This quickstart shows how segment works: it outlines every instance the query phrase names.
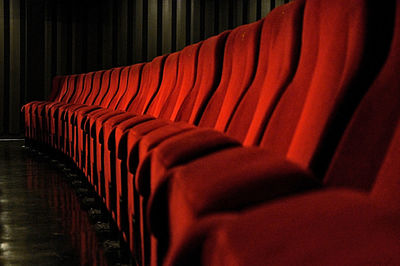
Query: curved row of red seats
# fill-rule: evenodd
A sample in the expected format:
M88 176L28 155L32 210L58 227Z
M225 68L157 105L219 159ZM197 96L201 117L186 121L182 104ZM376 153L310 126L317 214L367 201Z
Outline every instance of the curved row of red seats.
M400 77L397 72L400 67L400 1L392 0L379 3L365 0L296 0L272 11L262 20L236 28L187 47L178 52L157 57L150 62L88 73L55 77L49 101L27 103L24 107L27 140L52 147L68 155L83 172L107 207L140 264L145 265L202 265L349 264L398 264L400 260L400 203L399 199L400 157Z

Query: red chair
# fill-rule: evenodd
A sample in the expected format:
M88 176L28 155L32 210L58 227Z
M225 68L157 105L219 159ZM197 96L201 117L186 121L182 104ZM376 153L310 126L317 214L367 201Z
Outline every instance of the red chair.
M319 176L320 167L331 160L328 156L321 157L321 151L326 151L334 145L336 134L343 134L338 129L345 127L348 121L338 118L344 113L351 117L354 108L368 89L371 81L365 78L366 75L375 76L386 55L389 36L383 36L380 42L366 41L380 39L382 33L375 31L369 31L366 39L365 31L368 24L390 27L390 22L377 20L365 12L371 7L364 3L359 2L346 6L347 12L343 12L344 4L339 1L313 2L305 2L300 59L295 76L283 93L272 114L264 114L270 117L260 144L266 151L260 150L259 154L252 149L226 149L187 164L187 153L177 157L179 149L170 149L180 143L165 142L154 150L151 175L151 183L157 190L153 195L151 216L153 232L164 241L169 238L169 242L163 243L164 247L179 241L197 220L212 212L243 208L256 203L318 187L318 183L308 179L287 177L287 166L282 166L283 177L271 180L266 176L264 167L269 167L276 158L292 162L301 169L310 169ZM285 12L285 19L292 14L301 19L297 13L303 10L301 1L297 1L271 12L267 18ZM182 164L182 158L186 164L176 169L163 178L167 170ZM315 169L312 164L317 158L320 163ZM162 187L156 187L160 178L164 180ZM331 21L341 21L341 27L331 23ZM258 108L266 109L264 103L259 102ZM370 50L380 50L378 54L369 54ZM260 94L268 93L267 85ZM182 147L190 147L187 142L182 142ZM227 170L216 175L222 168ZM280 185L274 185L273 181Z
M32 137L32 131L33 121L31 120L33 111L33 109L36 109L36 106L45 103L42 101L34 101L26 104L21 108L21 112L25 113L24 114L25 120L25 138L29 141ZM63 96L61 94L62 92L62 85L64 82L66 78L65 76L55 76L52 81L52 88L49 96L48 101L55 101Z

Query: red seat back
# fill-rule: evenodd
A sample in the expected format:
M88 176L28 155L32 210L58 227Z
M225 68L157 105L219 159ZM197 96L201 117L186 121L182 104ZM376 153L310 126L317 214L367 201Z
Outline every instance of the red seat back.
M92 105L100 105L105 95L107 94L110 82L110 78L111 74L113 71L113 69L108 69L110 70L106 70L102 73L100 81L100 86L93 102Z
M70 99L69 102L72 103L80 103L83 96L82 95L84 92L84 88L83 86L84 82L85 74L78 74L76 78L75 85L75 91L73 95Z
M246 137L245 145L256 145L259 140L257 137L264 128L283 92L291 81L298 65L299 56L299 52L301 45L301 33L304 8L304 1L296 1L289 4L274 9L264 20L261 32L257 71L253 82L238 106L229 124L226 129L228 135L243 142Z
M177 52L171 54L167 57L164 65L162 79L161 84L154 97L146 109L144 113L159 117L160 113L162 107L165 103L168 97L176 87L178 72L178 66L180 59L181 52Z
M162 78L162 73L165 60L168 55L164 55L155 58L144 66L142 72L140 86L138 93L131 103L129 105L127 109L130 113L131 112L138 114L143 114L156 93L159 89Z
M335 148L335 134L339 136L344 133L340 129L346 126L347 122L346 118L350 117L355 110L351 109L358 104L361 98L372 82L371 78L376 75L387 53L388 39L383 30L371 30L369 25L374 25L377 29L389 27L387 21L378 19L370 14L377 4L355 0L319 1L306 1L304 14L302 40L299 63L295 76L281 98L267 126L261 142L262 146L279 156L285 157L297 163L305 168L309 168L315 157L319 159L319 164L313 164L313 170L324 167L331 159L328 153L322 157L320 152L323 148Z
M122 68L121 67L118 82L118 83L116 86L115 91L116 91L111 100L108 106L108 108L114 110L117 108L117 104L118 104L121 98L125 93L127 89L127 83L128 75L130 70L130 66L127 66Z
M52 81L52 88L50 94L48 98L49 101L56 101L56 100L59 96L61 92L61 89L63 81L66 79L66 76L55 76Z
M101 70L103 71L98 71L94 72L94 74L92 80L88 79L85 79L85 87L89 87L90 88L90 92L88 97L85 102L85 103L89 105L93 105L95 102L97 98L100 93L100 90L102 82L102 77L105 72L105 71Z
M100 106L104 107L109 108L111 109L110 105L112 101L112 100L118 92L119 88L120 89L119 85L120 77L121 72L123 68L122 67L118 67L113 69L112 70L107 91L104 95L102 101L100 102Z
M91 92L92 86L91 86L93 78L95 72L91 72L86 74L85 73L82 83L83 91L78 101L78 103L83 104L85 104L87 101L89 97Z
M394 30L394 35L391 45L390 52L380 73L358 107L338 146L325 178L326 185L333 186L343 186L366 190L372 189L372 194L377 197L388 198L393 198L392 204L396 204L400 207L398 195L400 180L399 170L400 162L399 150L400 118L400 85L398 71L400 67L400 3L396 1L396 9L391 6L394 1L387 1L385 4L388 10L396 10L396 18ZM394 27L388 25L386 28L390 33ZM392 14L385 12L385 16L390 18Z
M184 100L176 117L176 121L185 121L194 124L198 124L200 116L204 110L205 106L219 84L222 67L222 61L223 63L225 42L230 31L226 31L218 35L211 37L203 42L199 50L198 60L196 72L196 80L193 88Z
M58 86L59 86L57 95L54 101L60 102L62 98L63 98L67 91L69 76L62 76L61 80L60 81Z
M140 78L144 64L145 63L139 63L141 64L136 64L128 68L128 73L126 77L126 80L123 79L125 78L121 73L121 79L120 83L122 84L126 84L126 88L122 94L121 95L118 103L116 109L121 110L126 110L128 105L134 98L137 94L139 89Z
M160 117L171 120L176 120L176 118L178 111L181 106L183 101L186 97L193 87L195 82L197 72L197 65L198 53L200 46L201 48L202 42L185 47L180 53L179 66L178 70L177 83L164 104L162 109L160 113Z
M225 48L222 74L220 84L211 98L200 119L199 125L203 127L212 127L220 131L224 130L239 101L253 80L257 64L257 59L259 44L260 31L263 21L261 20L256 22L238 27L231 32L228 37Z
M75 88L77 77L79 75L70 75L68 79L68 81L65 87L62 88L65 90L65 94L62 97L60 101L63 102L69 103L71 99L74 95L76 91L76 86Z

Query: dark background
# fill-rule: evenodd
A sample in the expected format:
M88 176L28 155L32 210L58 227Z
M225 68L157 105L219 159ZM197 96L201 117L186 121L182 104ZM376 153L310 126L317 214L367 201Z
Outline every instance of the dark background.
M199 41L223 31L237 26L255 21L265 16L271 9L290 1L288 0L135 0L0 0L0 137L23 136L23 118L20 113L21 106L28 101L46 99L50 90L51 78L55 75L79 73L148 61L158 55L173 52L181 49L185 46Z

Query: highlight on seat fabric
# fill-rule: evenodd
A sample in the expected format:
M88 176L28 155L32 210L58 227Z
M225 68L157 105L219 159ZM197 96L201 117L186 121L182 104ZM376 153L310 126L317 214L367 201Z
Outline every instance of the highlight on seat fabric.
M160 118L141 123L128 128L117 127L117 132L121 135L127 130L127 138L125 150L130 150L134 149L135 144L130 144L136 142L140 137L152 131L164 126L168 125L167 120L162 120L168 118L172 120L183 100L192 88L196 78L195 72L197 63L197 55L201 42L193 45L188 46L178 53L169 55L165 63L163 76L161 84L157 94L149 105L145 110L145 114ZM117 173L111 170L108 176L108 182L111 184L109 192L106 188L106 195L111 203L111 209L115 209L117 222L128 236L128 222L121 223L121 217L129 216L127 203L128 203L127 190L122 184L125 184L127 179L121 179L125 176L130 179L131 175L121 175L122 170L126 173L126 165L118 164L124 169L117 169ZM119 140L116 136L115 142L118 147L122 146ZM133 240L134 236L130 234L129 238ZM124 154L121 159L127 158ZM120 153L120 148L115 152ZM144 262L144 256L140 259ZM110 165L114 165L112 161ZM133 241L131 246L134 246Z
M357 3L359 7L355 9L351 4L348 8L353 12L335 12L326 14L332 16L331 20L348 21L339 29L328 21L315 21L315 13L324 14L324 11L343 10L341 1L316 2L308 1L304 9L303 40L299 63L295 76L283 94L272 115L261 144L271 156L259 155L267 168L269 157L287 159L305 169L309 169L318 174L323 165L328 164L321 159L331 159L318 157L319 164L315 170L312 165L315 155L335 143L336 139L332 135L345 125L344 121L336 118L346 112L350 115L353 108L368 89L372 80L359 79L368 73L372 77L376 76L383 61L386 57L390 38L385 32L369 31L366 39L361 28L372 24L391 28L391 20L377 20L373 17L367 16L366 9L374 7ZM285 195L316 187L306 179L298 182L297 178L277 181L283 191L271 189L270 196L263 188L261 197L246 187L242 196L237 190L243 186L252 186L255 190L261 184L251 179L260 176L259 170L267 180L261 182L271 182L262 167L256 168L251 164L254 160L245 161L251 156L251 151L229 150L216 153L202 159L186 164L180 170L176 169L169 175L157 174L172 157L171 146L165 148L161 145L154 156L153 163L154 171L150 174L152 181L158 177L164 177L164 187L151 195L158 198L150 204L163 205L154 207L155 211L150 217L150 224L162 227L152 230L163 234L162 238L168 241L164 246L169 246L183 235L199 217L211 212L227 210L231 208L233 203L242 199L242 203L236 204L238 209L258 201L266 200ZM213 177L213 182L204 182L204 178L222 167L235 169L231 175L220 174ZM235 175L235 171L246 175L246 184L235 183L235 178L241 178L241 174ZM335 47L347 47L348 53L341 49L333 49L329 35L335 39ZM296 143L296 137L302 134L307 138L302 142ZM374 43L366 40L377 39L383 35L382 41ZM317 52L323 54L329 51L330 57L318 56ZM326 39L318 37L318 32L325 32ZM371 54L371 50L381 50L381 54ZM247 165L252 165L248 170L240 170ZM313 140L318 146L310 147ZM353 43L347 44L349 35ZM310 135L314 135L312 140L307 140ZM320 67L313 70L313 64ZM342 66L347 62L351 67ZM283 183L288 183L286 191ZM239 164L240 160L244 162L244 166ZM349 61L349 55L355 58ZM299 0L291 5L299 4ZM319 107L324 102L324 108ZM319 90L323 85L324 91ZM303 150L300 155L295 154ZM270 17L276 13L271 12ZM321 180L322 176L316 175ZM331 58L335 58L336 64ZM340 31L343 35L341 40ZM273 143L268 140L273 139Z
M139 88L140 75L144 64L138 64L129 68L126 72L121 74L119 85L125 87L124 93L114 98L107 109L100 110L97 113L96 118L90 117L90 120L86 122L88 125L87 135L88 139L87 142L89 146L87 155L93 155L87 157L88 162L93 166L93 171L97 169L96 175L99 176L103 170L98 168L103 165L98 162L98 156L92 156L98 151L98 155L103 155L104 153L100 143L102 140L100 132L104 123L113 117L126 116L126 111L130 103L137 95ZM115 102L114 107L110 106ZM112 111L109 109L111 108L116 109ZM94 168L96 164L98 167Z
M390 53L382 56L386 61L382 69L372 76L374 77L378 76L373 82L367 83L368 89L357 109L353 117L346 130L323 182L329 186L342 186L350 188L369 190L374 183L380 185L380 189L386 192L389 187L397 187L393 183L394 176L398 171L398 167L393 165L394 151L399 148L388 146L391 140L394 144L399 125L399 104L398 85L392 84L395 77L393 69L399 62L399 49L397 48L400 35L398 29L400 24L396 24L395 29L396 35L390 45L390 36L387 40L391 47ZM233 166L228 168L235 174L227 174L227 177L222 180L211 180L210 184L202 183L197 183L197 180L189 177L199 175L206 176L208 173L196 171L190 174L186 168L182 172L182 178L177 178L175 183L179 184L179 191L177 191L174 186L168 186L168 193L173 196L175 200L166 209L170 211L169 220L169 231L173 228L172 222L184 221L188 224L188 220L193 219L193 212L198 215L203 215L208 212L213 214L220 208L225 208L226 211L239 210L254 205L254 201L259 202L268 199L272 196L272 199L276 197L276 193L286 187L290 190L290 186L302 187L292 181L297 180L292 174L290 183L286 184L288 180L275 180L276 173L274 171L269 174L264 174L256 176L256 178L261 178L261 182L250 175L248 171L258 167L252 167L241 169L243 175L240 175L240 169L236 169L237 178ZM270 254L271 258L256 256L252 259L243 261L239 254L237 259L235 251L240 254L239 250L224 245L235 245L238 243L247 243L246 241L242 242L243 238L230 241L224 238L225 244L220 245L227 250L231 250L226 255L226 259L232 259L243 262L252 262L251 265L262 265L265 261L278 262L283 264L306 259L309 254L325 254L322 247L314 247L315 251L307 250L308 245L299 254L303 257L289 256L291 248L293 244L302 245L289 237L284 240L287 230L291 236L301 232L303 224L298 227L294 225L289 227L296 229L290 231L285 228L289 225L285 224L277 234L271 234L275 229L267 232L272 235L264 235L259 238L260 241L273 238L275 239L279 237L281 244L275 243L287 249L287 254ZM297 197L292 197L293 207L296 208L296 212L291 209L286 214L281 216L279 211L269 213L263 221L264 227L269 228L269 218L278 216L281 221L285 220L294 221L291 217L298 217L297 210L301 205L300 200L296 201ZM240 151L235 151L230 158L227 152L224 156L218 156L216 153L213 159L210 155L208 163L204 160L195 162L198 170L200 165L207 165L208 171L212 172L211 167L218 157L223 161L218 164L226 166L234 158L240 159ZM348 209L342 209L331 215L337 215L338 222L343 219L344 224L351 221L357 223L362 222L365 217L361 215L354 218L353 214L341 216L341 212ZM313 237L321 238L326 236L324 229L334 238L336 235L337 231L331 232L327 227L320 231L317 230L309 236L304 234L302 239L310 239L310 247L313 241L317 241ZM320 226L317 216L324 210L330 214L331 205L321 207L321 210L305 223L310 223L309 228L312 229L317 222L320 227L327 222L324 220ZM400 244L398 240L388 238L389 243L387 251L392 256ZM381 166L385 168L384 172L390 184L383 185L378 172ZM347 255L348 259L357 261L365 250L362 248L353 255ZM302 210L313 209L312 205L322 201L317 197L313 200L310 192L310 201L315 202L312 204L305 204ZM393 197L392 193L380 193L378 197L385 197L385 208L395 203L388 204L387 198ZM373 254L371 259L378 262L383 258L379 256L380 252L374 252L367 254ZM246 253L242 257L248 259L253 255L257 254L261 250L250 251ZM217 260L213 263L219 264L218 261L228 263L219 256L225 253L218 253L212 258ZM257 168L268 170L267 164L268 160L268 156L261 156L265 161L264 165ZM359 197L366 201L368 208L369 203L368 194L362 193ZM241 158L247 159L251 156L251 150L243 153ZM251 186L252 181L248 178L244 179L248 182L240 183L244 175L253 178L254 184ZM282 199L280 209L287 210L286 200ZM332 239L328 237L326 242L326 249L332 244ZM383 159L390 161L388 167L382 166ZM190 201L192 210L184 206L185 201ZM390 17L386 22L389 28L388 32L391 33L390 25L392 24ZM340 197L334 198L329 204L336 204L332 202L340 202ZM328 258L333 262L336 256L329 254ZM376 206L374 212L381 208L383 208L375 201ZM385 124L385 127L376 128L375 124ZM366 245L367 249L373 250L373 245ZM317 261L323 262L325 258L317 257ZM193 246L193 243L189 243L185 242L185 246ZM200 198L196 196L201 191L203 196ZM204 238L197 236L191 236L199 240ZM358 208L353 205L349 207L353 210ZM367 231L358 235L366 235L370 232ZM201 258L188 257L195 261ZM372 213L371 219L379 214ZM370 197L376 195L373 189ZM344 192L350 194L356 194L359 192ZM227 202L228 203L221 207L221 202ZM177 256L172 251L170 257ZM387 214L391 216L393 211L388 211ZM364 240L357 238L356 243ZM235 180L239 180L239 185L235 184ZM344 228L339 225L335 225L336 228ZM375 240L378 244L379 234ZM367 256L365 261L369 261L370 257ZM275 185L271 184L271 180L275 181ZM383 230L391 230L387 228L379 228ZM204 257L211 255L209 251ZM239 202L238 197L242 198L242 202ZM350 234L349 239L352 239L353 234ZM185 195L184 198L176 193ZM388 99L388 95L391 95L392 99ZM157 217L157 224L161 217ZM182 229L183 222L179 223ZM271 191L266 193L268 187ZM385 151L390 151L386 156ZM250 158L251 162L257 161ZM173 237L176 237L176 232L174 232ZM400 5L396 6L400 11ZM342 195L341 192L333 192ZM286 245L281 241L287 241ZM185 248L181 244L179 248ZM398 260L400 256L394 256ZM266 188L263 184L269 185ZM364 163L368 161L368 166ZM191 169L195 169L194 164ZM302 185L307 184L302 181ZM351 205L352 201L347 201ZM207 229L204 234L208 234ZM395 219L395 216L389 219ZM214 246L213 251L217 248ZM208 260L205 264L210 263ZM269 150L267 154L271 154ZM340 233L346 233L346 231Z
M175 110L179 110L184 109L189 116L192 111L195 115L203 105L204 99L208 95L214 90L218 80L218 75L222 61L221 53L223 50L226 37L229 32L224 33L206 40L194 46L190 46L186 49L182 50L179 63L177 86L168 98L160 114L165 118L169 117L168 110L164 107L175 106ZM139 155L143 153L143 148L139 152L139 147L142 137L147 137L147 144L153 147L161 141L167 138L191 129L190 124L167 124L161 120L149 122L129 130L127 143L122 145L128 145L130 151L128 155L130 159L129 170L135 169L141 160ZM142 204L134 213L134 203L142 200L136 197L133 189L135 181L133 172L129 171L127 176L129 184L125 190L122 185L120 174L127 170L117 169L122 165L125 169L126 162L122 164L118 162L116 174L117 186L117 194L121 194L117 199L121 199L121 207L119 211L121 217L123 227L129 225L128 231L132 232L133 227L132 220L126 219L135 215L138 226L142 228L146 229L143 215L138 215L143 212ZM183 98L189 98L194 93L201 94L201 100L196 104L195 109L191 110L191 105L187 103L185 105ZM144 245L143 238L131 236L130 247L135 245L133 241L140 242ZM127 153L125 147L123 153L117 152L118 160L123 160ZM197 72L194 76L193 72L197 67ZM173 105L171 100L177 99ZM175 121L180 121L178 117ZM124 191L119 191L121 187ZM147 148L144 153L147 153ZM197 59L197 52L199 55ZM148 137L153 136L153 138Z
M273 10L262 20L240 26L186 47L180 51L159 56L148 62L85 73L54 77L48 100L26 103L21 110L25 119L25 143L66 157L90 184L120 231L138 265L194 265L337 264L338 260L345 264L400 264L399 198L400 152L400 78L397 73L400 66L400 0L381 2L362 0L294 0Z
M221 79L217 88L211 97L210 102L216 95L220 95L215 102L216 106L222 103L225 96L229 95L229 92L235 93L235 97L229 100L231 104L227 104L227 112L231 110L234 106L234 102L238 100L242 91L248 87L254 75L258 49L259 36L261 27L263 20L257 22L239 27L231 32L227 38L225 46L224 57ZM203 150L197 155L205 154L204 153L219 149L224 146L231 145L232 141L229 139L220 143L221 139L218 132L210 130L200 131L200 135L196 136L191 135L191 130L186 130L182 133L171 137L173 139L183 137L188 134L192 136L192 140L200 139L207 135L214 136L217 141L204 142ZM140 215L142 238L142 246L149 242L144 239L150 237L146 234L146 230L145 212L145 207L147 204L147 197L140 197ZM137 160L137 154L136 149L131 149L135 146L128 146L130 151L128 158L128 163L129 175L133 177L136 171L136 166L140 164ZM152 254L143 254L141 258L146 259L150 257L155 258L154 254L156 251L153 243L151 243L152 248L147 247L142 249L146 251L151 250ZM133 132L128 135L128 143L137 143L137 135ZM209 111L209 116L212 121L214 116L218 116L218 112ZM213 126L213 122L208 123L200 126L204 127ZM186 154L188 159L196 155ZM184 147L189 149L189 146Z

